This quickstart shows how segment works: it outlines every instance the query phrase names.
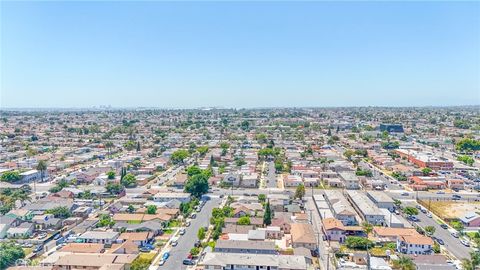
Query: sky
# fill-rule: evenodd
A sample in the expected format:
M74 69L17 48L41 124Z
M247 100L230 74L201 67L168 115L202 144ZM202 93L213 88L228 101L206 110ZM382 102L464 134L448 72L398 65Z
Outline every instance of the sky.
M0 108L90 108L94 106L179 108L216 107L239 108L266 107L392 106L480 105L480 2L380 2L376 1L338 2L221 2L101 1L0 1Z

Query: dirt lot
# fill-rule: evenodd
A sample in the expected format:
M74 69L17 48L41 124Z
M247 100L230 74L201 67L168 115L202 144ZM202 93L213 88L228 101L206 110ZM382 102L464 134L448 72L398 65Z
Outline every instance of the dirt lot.
M421 204L428 208L430 208L432 212L438 216L443 219L452 219L457 218L469 212L476 212L480 213L480 202L429 202L427 201Z

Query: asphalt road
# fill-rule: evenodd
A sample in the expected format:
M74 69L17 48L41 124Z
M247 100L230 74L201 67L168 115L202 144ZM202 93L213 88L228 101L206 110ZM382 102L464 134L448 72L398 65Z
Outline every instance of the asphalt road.
M210 222L211 213L213 208L218 206L222 199L218 198L213 198L208 201L202 209L200 213L197 213L196 219L191 219L191 225L185 228L186 232L184 235L179 237L178 244L176 247L172 247L170 251L170 256L167 260L163 266L159 266L159 269L177 270L188 268L182 262L187 256L190 250L194 245L195 241L198 240L197 235L198 229L203 226L208 226Z
M415 223L424 228L427 226L432 226L435 228L435 232L433 236L439 238L443 240L445 244L443 247L445 248L458 259L469 258L469 252L474 251L469 247L467 247L462 244L458 238L453 237L447 229L441 228L439 224L435 221L435 217L429 218L423 213L419 211L418 217L420 221ZM417 205L416 203L412 202L411 205Z
M267 188L277 188L277 178L276 176L274 162L272 161L271 160L268 164L268 173L265 179Z

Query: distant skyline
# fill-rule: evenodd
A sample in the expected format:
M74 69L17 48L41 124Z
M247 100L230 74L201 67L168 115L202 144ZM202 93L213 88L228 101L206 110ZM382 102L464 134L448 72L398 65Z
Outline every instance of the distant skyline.
M447 106L480 104L480 2L219 2L172 2L22 1L1 1L0 9L0 108L90 108L94 106L177 108L217 107L234 108L286 107L399 106Z

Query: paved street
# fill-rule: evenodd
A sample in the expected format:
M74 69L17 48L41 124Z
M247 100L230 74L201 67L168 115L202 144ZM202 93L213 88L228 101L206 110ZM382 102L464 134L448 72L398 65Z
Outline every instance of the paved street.
M268 171L266 179L266 187L269 188L277 188L277 178L276 176L274 162L272 161L271 160L268 164Z
M186 231L185 235L179 237L178 244L176 247L172 247L170 251L170 256L164 265L159 267L159 269L166 269L173 270L186 269L188 266L183 265L182 261L186 258L190 250L194 245L195 241L198 239L197 236L198 229L203 226L208 226L210 223L211 212L214 207L218 207L222 199L218 198L213 198L207 202L201 212L197 214L197 218L191 220L191 226L186 227Z
M429 226L434 226L435 230L434 236L441 239L445 242L444 248L445 248L458 259L467 258L469 257L469 253L472 249L463 245L458 238L453 237L447 229L441 228L439 224L435 221L435 217L429 218L423 213L419 211L419 213L417 216L420 220L417 224L424 228L424 227ZM408 205L418 205L413 202Z

